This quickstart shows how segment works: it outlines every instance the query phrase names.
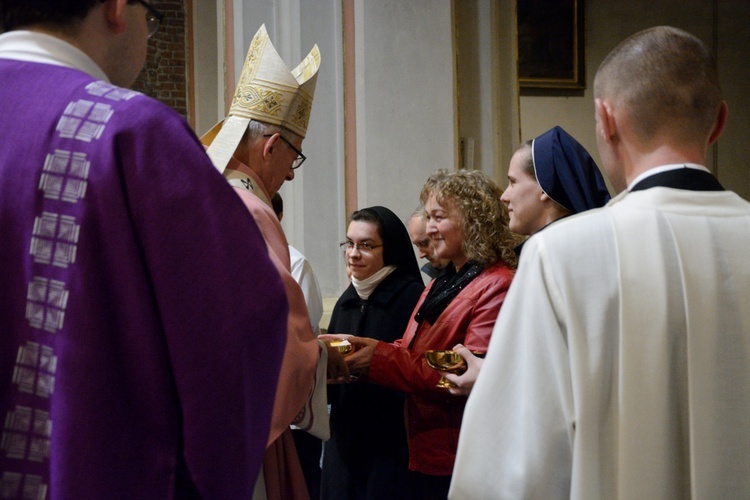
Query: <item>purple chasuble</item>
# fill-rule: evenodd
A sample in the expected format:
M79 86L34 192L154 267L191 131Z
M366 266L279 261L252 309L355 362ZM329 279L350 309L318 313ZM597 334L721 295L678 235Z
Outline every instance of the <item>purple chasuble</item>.
M0 59L0 350L0 497L5 498L173 498L189 486L205 498L249 498L264 455L277 380L285 343L287 308L284 289L254 220L209 160L187 123L169 108L143 95L99 81L74 68Z

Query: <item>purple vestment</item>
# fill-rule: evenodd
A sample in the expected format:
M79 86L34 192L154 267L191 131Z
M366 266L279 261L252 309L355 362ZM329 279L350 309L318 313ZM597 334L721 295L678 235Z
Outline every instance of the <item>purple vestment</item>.
M250 498L266 445L277 380L285 342L287 309L284 289L254 220L222 176L215 170L187 123L169 108L141 94L118 88L73 68L0 59L0 460L0 498L172 498L188 478L204 498Z

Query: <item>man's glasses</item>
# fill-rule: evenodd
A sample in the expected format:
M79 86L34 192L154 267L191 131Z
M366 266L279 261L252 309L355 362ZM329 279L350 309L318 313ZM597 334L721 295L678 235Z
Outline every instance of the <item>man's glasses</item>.
M152 6L144 0L136 0L147 9L146 19L147 23L148 34L148 38L150 38L157 32L160 25L163 19L163 13L159 12Z
M296 169L300 167L304 162L306 160L306 156L299 150L288 140L283 136L279 133L279 137L298 155L292 164L291 169ZM262 137L272 137L274 134L266 134Z
M360 252L371 253L374 249L382 247L384 245L375 245L371 243L367 242L360 243L356 243L350 240L339 243L340 248L344 249L345 251L350 252L355 249L359 250Z

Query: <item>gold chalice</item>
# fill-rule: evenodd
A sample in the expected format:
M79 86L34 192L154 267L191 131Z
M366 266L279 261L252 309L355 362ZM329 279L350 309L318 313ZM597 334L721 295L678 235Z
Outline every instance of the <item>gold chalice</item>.
M348 340L344 339L338 339L330 341L329 345L334 348L338 350L339 353L343 356L345 356L353 351L354 347Z
M425 352L425 357L429 366L436 370L457 374L461 374L467 370L465 359L453 350L429 350ZM451 388L456 386L442 376L436 387L441 388Z

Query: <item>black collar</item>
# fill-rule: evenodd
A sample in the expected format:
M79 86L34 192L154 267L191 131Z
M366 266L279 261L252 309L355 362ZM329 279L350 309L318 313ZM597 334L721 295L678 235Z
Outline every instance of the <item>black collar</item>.
M713 175L703 170L692 168L684 167L655 174L640 181L630 189L631 192L643 190L655 187L663 187L686 190L697 191L724 191L723 187Z
M401 290L411 282L416 282L422 285L422 281L416 279L412 276L403 274L396 270L390 274L380 283L374 289L368 300L371 303L377 303L381 305L386 306L393 300L398 297ZM349 303L359 304L362 300L357 293L353 285L351 283L342 294L339 300L342 305Z

